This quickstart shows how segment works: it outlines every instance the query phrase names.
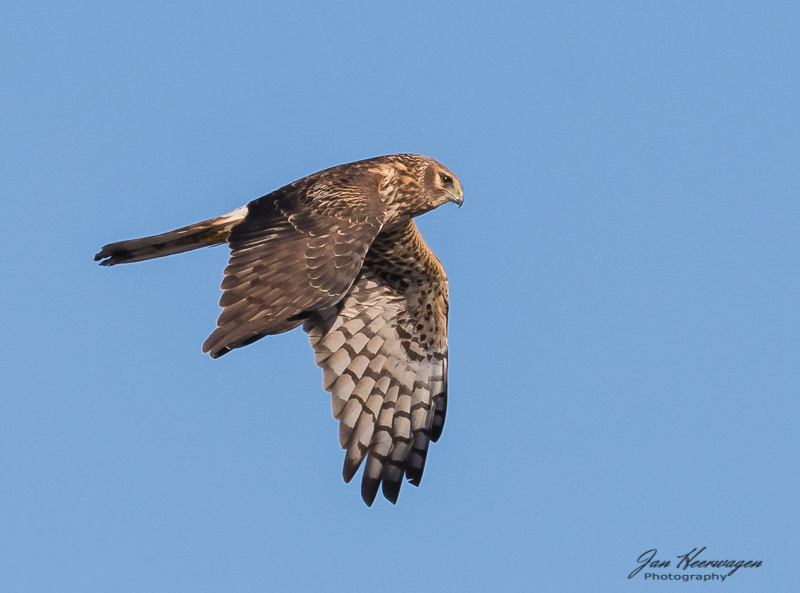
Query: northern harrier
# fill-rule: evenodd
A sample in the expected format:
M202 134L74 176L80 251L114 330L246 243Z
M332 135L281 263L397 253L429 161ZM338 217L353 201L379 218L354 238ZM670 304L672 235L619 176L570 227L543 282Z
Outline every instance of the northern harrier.
M160 235L108 244L94 258L103 265L137 262L227 242L232 252L222 280L221 312L216 328L202 347L213 359L269 335L285 332L302 324L315 350L315 361L323 370L323 387L332 394L332 414L340 421L339 442L346 453L342 476L349 483L366 457L361 490L365 503L371 506L381 483L384 496L395 504L404 476L416 487L420 483L430 441L437 441L443 429L446 408L448 351L447 344L448 285L444 269L421 236L412 218L448 202L463 203L462 187L456 176L434 159L402 153L337 166L300 179L223 216Z

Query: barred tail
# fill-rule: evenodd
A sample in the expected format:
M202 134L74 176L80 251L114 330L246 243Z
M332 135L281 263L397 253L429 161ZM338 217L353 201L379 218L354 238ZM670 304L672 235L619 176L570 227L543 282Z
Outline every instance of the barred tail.
M124 263L131 263L180 253L203 247L226 243L231 229L245 218L248 212L247 206L243 206L223 216L201 222L166 233L148 237L112 243L103 247L101 251L94 256L94 261L100 261L100 265L108 266Z

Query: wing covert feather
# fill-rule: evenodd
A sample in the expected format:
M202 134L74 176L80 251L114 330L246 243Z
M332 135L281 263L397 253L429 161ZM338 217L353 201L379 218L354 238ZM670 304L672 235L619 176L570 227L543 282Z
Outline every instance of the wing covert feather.
M297 326L314 311L327 308L338 302L354 281L369 247L380 229L385 215L378 191L378 177L354 166L352 171L326 171L291 184L248 204L248 213L242 222L232 228L228 240L232 254L224 273L220 303L224 310L219 317L216 329L206 341L202 349L216 358L235 348L251 343L267 335L285 332Z

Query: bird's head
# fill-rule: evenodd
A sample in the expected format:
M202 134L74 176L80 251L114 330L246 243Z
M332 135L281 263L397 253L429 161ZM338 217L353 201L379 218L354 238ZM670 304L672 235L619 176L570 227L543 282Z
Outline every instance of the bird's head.
M454 202L460 207L463 202L463 193L460 181L452 172L440 163L429 157L413 154L398 154L379 157L369 161L373 172L379 174L381 198L390 213L390 217L414 217L434 209L448 202Z
M451 171L435 160L431 159L425 171L424 180L424 193L428 198L431 209L448 202L454 202L460 207L463 202L463 192L460 181Z

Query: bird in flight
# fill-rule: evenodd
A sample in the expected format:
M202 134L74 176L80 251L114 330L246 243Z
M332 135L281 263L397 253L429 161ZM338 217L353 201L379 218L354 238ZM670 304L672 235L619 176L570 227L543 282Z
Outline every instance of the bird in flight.
M394 154L341 165L302 178L225 215L159 235L108 244L93 258L106 266L141 261L228 242L231 253L224 275L217 327L202 347L213 359L269 335L282 333L303 325L315 353L315 363L323 369L323 388L332 394L332 415L339 420L339 443L346 451L343 471L344 481L350 482L366 458L361 487L362 499L371 507L380 487L388 501L396 503L404 476L416 487L421 481L430 441L438 441L444 425L447 396L448 349L447 345L448 285L443 267L421 236L412 218L450 202L463 204L461 183L451 171L433 159L415 154Z

